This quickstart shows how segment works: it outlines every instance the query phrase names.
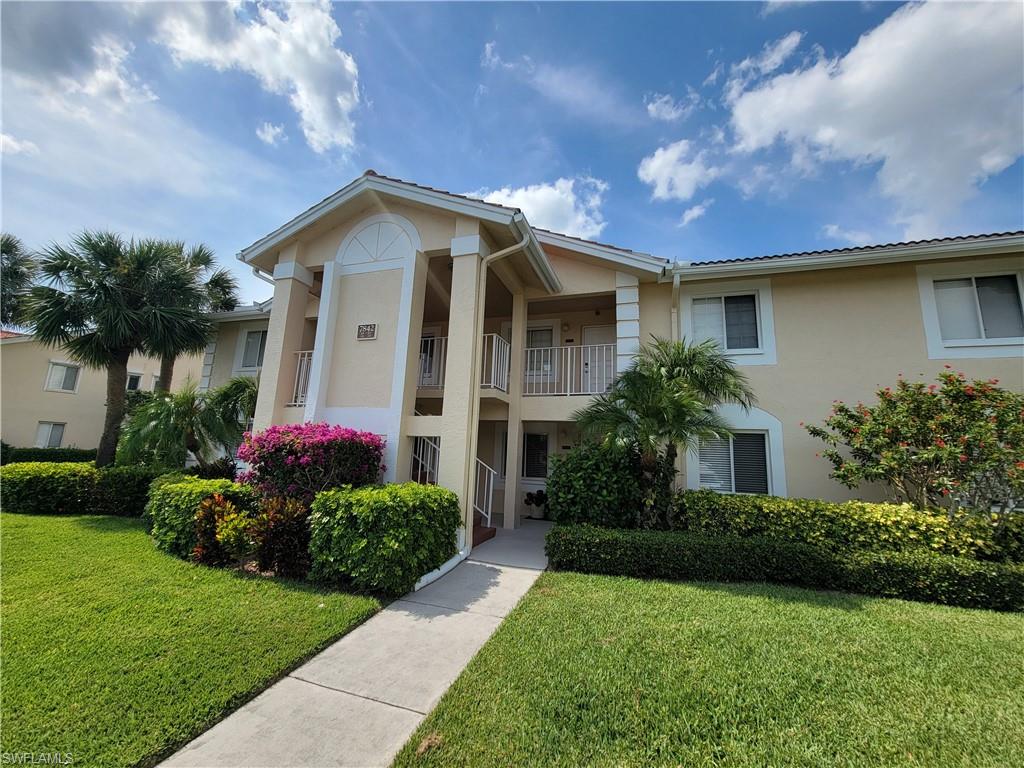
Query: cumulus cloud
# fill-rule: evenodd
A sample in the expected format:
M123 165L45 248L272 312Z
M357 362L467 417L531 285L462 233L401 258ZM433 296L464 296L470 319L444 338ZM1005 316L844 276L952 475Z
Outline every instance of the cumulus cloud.
M700 103L701 97L692 87L688 87L686 99L678 101L669 94L654 93L647 96L644 101L648 115L653 119L668 122L677 121L688 118Z
M31 141L17 138L6 133L0 133L0 153L8 155L24 155L33 156L39 154L39 149L37 145Z
M691 222L704 216L710 207L714 202L714 198L709 198L685 210L680 221L680 226L684 227L690 224Z
M543 183L521 187L505 187L493 190L485 189L474 191L470 195L495 203L521 209L532 225L575 237L588 238L597 238L606 226L602 211L604 196L609 187L605 181L588 176L579 176L572 178L560 178L551 183Z
M673 200L688 201L693 197L697 190L707 185L721 174L721 168L706 163L706 152L691 153L691 141L683 139L656 150L653 154L642 159L638 168L638 178L652 187L652 197L656 200Z
M833 160L878 165L877 180L882 194L897 202L896 219L910 239L943 233L943 220L975 192L984 180L1008 168L1022 155L1024 99L1024 45L1020 33L1024 20L1024 8L1018 3L914 3L901 7L877 27L864 35L846 55L832 59L821 56L809 65L773 77L734 96L731 120L739 153L753 153L781 141L804 167Z
M158 25L157 40L169 49L177 64L196 63L210 66L219 71L236 70L248 73L257 79L264 90L274 94L286 96L299 118L299 125L310 147L319 154L334 148L349 149L355 144L354 113L359 104L358 68L352 56L336 46L342 32L330 14L330 4L325 0L285 5L258 3L254 17L243 5L203 3L169 5Z
M859 230L846 229L834 224L826 224L822 229L822 234L829 239L840 241L850 244L860 246L870 244L873 239L871 234L867 232Z
M263 142L271 146L275 146L285 138L284 133L284 126L279 124L273 124L269 122L265 122L256 128L257 137Z

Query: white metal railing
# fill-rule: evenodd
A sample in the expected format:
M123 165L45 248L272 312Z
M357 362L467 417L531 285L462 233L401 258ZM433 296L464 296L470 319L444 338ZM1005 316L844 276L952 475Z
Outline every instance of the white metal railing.
M494 485L497 471L478 458L476 464L476 484L474 498L474 511L480 514L486 527L491 527L491 517Z
M602 344L598 345L564 346L539 348L529 348L525 350L523 394L530 396L553 395L594 395L608 391L615 379L616 359L616 344Z
M424 484L437 484L439 463L440 445L440 437L436 437L414 436L411 475L412 481Z
M481 386L495 388L507 393L509 388L510 354L510 343L498 334L491 333L483 335L483 348L481 378Z
M419 372L417 382L417 387L428 388L443 388L444 384L446 365L447 337L422 337L420 342L419 365Z
M312 364L313 350L295 352L296 358L296 367L293 388L293 394L288 406L300 406L305 405L307 397L310 376L312 368Z

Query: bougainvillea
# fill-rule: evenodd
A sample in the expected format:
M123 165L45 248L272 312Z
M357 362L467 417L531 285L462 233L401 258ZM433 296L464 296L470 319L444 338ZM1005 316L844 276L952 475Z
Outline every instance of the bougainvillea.
M280 496L300 499L308 504L322 490L348 485L359 486L376 482L384 468L383 463L384 438L373 433L355 430L337 425L310 423L273 426L257 434L245 433L237 457L249 465L249 470L239 478L240 482L253 485L265 496Z
M895 387L878 390L878 404L851 406L837 400L823 426L807 426L808 433L823 440L828 448L821 454L832 463L832 477L851 489L866 481L886 483L895 499L922 507L961 507L982 512L1009 512L1010 506L1024 502L1024 396L998 387L997 379L968 381L965 375L947 368L934 383L912 382L900 376Z

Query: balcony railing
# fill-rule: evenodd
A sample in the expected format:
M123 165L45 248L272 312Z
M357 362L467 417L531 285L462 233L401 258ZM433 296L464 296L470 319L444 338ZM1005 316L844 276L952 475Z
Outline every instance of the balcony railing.
M481 386L494 388L507 393L508 389L510 365L510 344L501 335L492 333L483 335L483 347L481 381Z
M447 337L422 337L420 343L420 350L419 359L420 363L417 384L419 388L433 388L440 389L444 387L447 347Z
M483 349L480 386L508 392L510 361L510 344L498 334L485 334L482 338ZM420 342L419 369L416 386L427 389L443 389L446 377L447 337L422 337Z
M615 379L616 359L616 344L603 344L599 345L565 346L525 349L523 395L530 396L573 395L595 395L608 391Z
M313 350L295 352L296 358L296 367L293 388L293 394L288 406L302 406L306 404L310 376L312 368L312 362Z
M429 437L423 436L416 436L413 441L413 447L411 473L411 479L415 482L423 484L437 484L439 467L440 443L440 438L436 436Z

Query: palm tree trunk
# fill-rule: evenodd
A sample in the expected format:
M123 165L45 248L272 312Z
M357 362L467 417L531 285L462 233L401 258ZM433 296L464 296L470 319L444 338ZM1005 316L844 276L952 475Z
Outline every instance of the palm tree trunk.
M125 411L125 397L127 381L127 368L130 351L117 352L107 369L106 409L103 432L97 449L96 467L102 467L112 465L115 459L117 446Z
M154 387L154 391L161 392L170 392L173 377L175 362L175 356L164 355L161 360L158 386Z

